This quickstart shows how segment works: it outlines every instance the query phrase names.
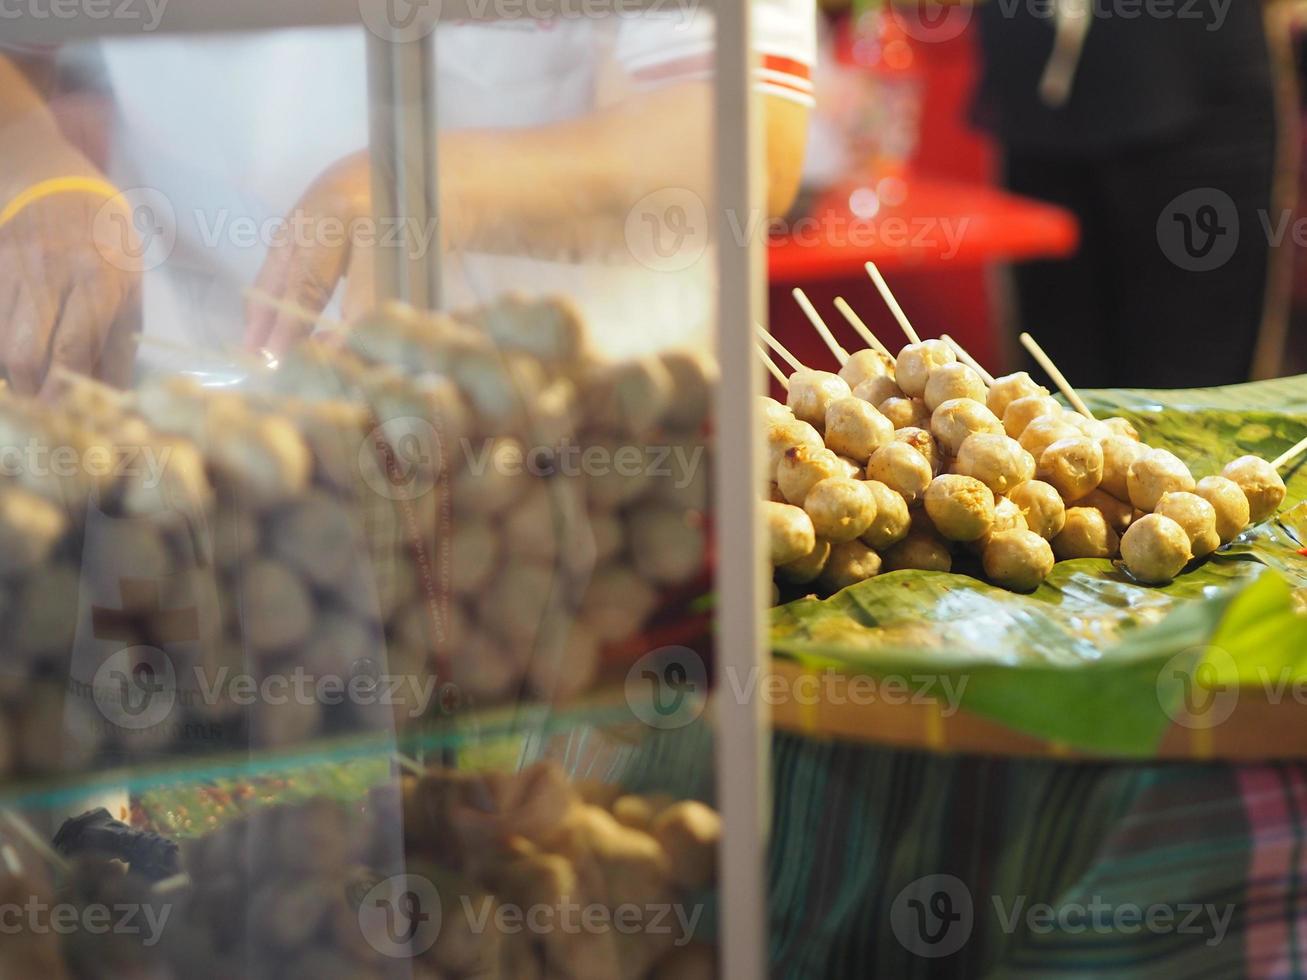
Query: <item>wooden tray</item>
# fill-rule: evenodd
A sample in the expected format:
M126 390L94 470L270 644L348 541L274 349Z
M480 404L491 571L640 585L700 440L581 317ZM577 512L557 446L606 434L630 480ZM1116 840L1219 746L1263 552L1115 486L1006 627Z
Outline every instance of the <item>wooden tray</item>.
M816 698L816 703L801 704L793 697L781 699L772 708L773 725L779 730L812 738L871 743L888 747L949 753L1037 758L1100 760L1115 758L1125 763L1155 760L1205 760L1248 761L1307 758L1307 705L1288 698L1274 702L1267 700L1262 689L1242 689L1227 716L1216 725L1189 727L1174 723L1164 734L1152 757L1120 757L1078 750L1067 744L1032 737L965 710L949 713L936 701L916 697L905 703L829 703ZM822 691L830 686L818 682L822 674L788 660L774 659L771 666L783 691Z

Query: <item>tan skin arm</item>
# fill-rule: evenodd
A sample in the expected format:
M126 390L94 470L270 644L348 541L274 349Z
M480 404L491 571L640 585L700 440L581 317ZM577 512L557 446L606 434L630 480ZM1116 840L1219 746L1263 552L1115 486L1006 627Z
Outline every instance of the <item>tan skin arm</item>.
M445 169L454 188L450 235L459 246L494 251L538 244L546 253L568 248L567 234L580 233L588 244L609 239L595 233L594 222L606 224L613 243L621 245L622 220L639 198L668 186L689 189L707 202L711 195L711 91L705 84L681 85L631 99L620 106L562 124L518 131L451 133L441 145L447 147ZM767 208L770 216L780 216L790 207L797 192L805 147L808 110L793 101L765 95Z
M128 380L134 355L132 336L139 326L139 279L127 254L134 243L122 240L130 234L130 218L120 200L108 201L103 194L67 190L31 202L0 229L0 363L14 388L25 395L44 389L56 366L121 384ZM0 54L0 194L0 207L28 189L52 178L74 177L104 180L96 166L65 139L41 94L17 63ZM98 215L102 226L125 228L116 240L94 235ZM107 220L106 207L119 209L117 225Z
M644 195L670 187L683 188L710 202L711 88L705 83L688 83L626 99L618 106L559 124L505 131L459 131L442 136L442 236L455 249L560 257L623 249L624 218ZM371 252L345 244L307 245L302 241L271 249L255 287L316 314L326 307L342 278L348 280L345 304L347 318L365 311L371 301ZM797 192L806 142L808 109L791 100L765 95L767 208L771 217L789 209ZM372 214L367 154L360 153L339 162L317 180L295 208L295 217L350 220ZM252 301L248 311L247 346L282 351L306 334L305 320Z

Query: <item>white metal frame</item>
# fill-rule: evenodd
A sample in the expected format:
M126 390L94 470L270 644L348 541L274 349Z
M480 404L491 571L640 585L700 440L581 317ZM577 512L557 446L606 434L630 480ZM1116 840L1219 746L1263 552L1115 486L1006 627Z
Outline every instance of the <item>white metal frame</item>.
M384 23L384 14L374 20L368 15L383 11L398 0L167 0L153 33L240 32L309 27L342 26ZM52 44L82 39L143 34L140 18L117 16L119 1L109 4L84 5L60 10L57 16L42 10L43 16L34 16L30 5L16 5L22 12L0 18L0 41L27 44ZM480 0L402 0L415 8L415 28L439 22L523 19L551 16L597 16L610 13L630 14L642 9L657 9L664 0L550 0L532 0L529 11L515 2L514 9ZM131 11L145 11L142 0L129 0L124 5ZM719 0L707 0L701 9L715 9Z
M756 226L747 218L762 206L760 108L754 93L749 0L707 0L717 14L714 161L718 269L717 330L721 379L716 398L717 463L715 508L718 556L716 658L719 682L715 700L718 802L726 829L721 849L721 972L734 980L762 980L767 975L765 862L770 806L768 716L760 699L741 701L731 693L764 669L766 568L761 551L762 454L754 407L763 389L761 367L753 352L752 324L764 321L763 259L759 242L737 242L735 229ZM374 194L397 218L437 218L437 163L431 37L396 44L369 33L370 144L376 160ZM365 14L395 0L169 0L156 33L230 32L366 24ZM140 33L140 23L94 15L88 5L58 18L38 18L27 13L0 23L6 42L47 44ZM402 298L424 307L440 304L438 248L427 260L391 260L376 271L379 296ZM426 17L443 20L496 20L495 4L466 0L431 0ZM586 15L652 7L661 0L585 0ZM532 17L551 10L564 17L577 0L532 0Z
M717 4L714 138L718 273L717 339L721 375L715 403L716 451L714 514L717 528L717 571L716 668L719 672L716 727L718 803L726 829L721 846L722 954L723 977L761 979L767 976L767 891L765 873L770 808L769 717L761 698L737 699L735 690L758 690L746 681L763 675L766 643L763 596L768 594L767 564L761 552L763 477L761 435L756 420L757 396L763 392L762 369L753 347L753 324L766 321L763 254L758 241L737 242L735 229L756 227L750 216L763 212L761 105L754 92L755 65L749 0L725 0Z

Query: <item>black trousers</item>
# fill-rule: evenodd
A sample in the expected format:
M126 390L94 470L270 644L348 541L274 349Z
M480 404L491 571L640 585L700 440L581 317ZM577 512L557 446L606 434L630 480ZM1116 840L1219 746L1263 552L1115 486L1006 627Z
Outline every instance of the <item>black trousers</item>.
M1038 339L1074 385L1088 387L1193 387L1247 381L1264 310L1271 242L1283 230L1285 247L1292 247L1290 217L1271 212L1277 124L1270 90L1231 103L1183 135L1156 144L1093 154L1064 154L1007 148L1006 184L1014 192L1064 206L1074 212L1081 223L1082 239L1078 252L1068 260L1027 262L1015 268L1020 326Z

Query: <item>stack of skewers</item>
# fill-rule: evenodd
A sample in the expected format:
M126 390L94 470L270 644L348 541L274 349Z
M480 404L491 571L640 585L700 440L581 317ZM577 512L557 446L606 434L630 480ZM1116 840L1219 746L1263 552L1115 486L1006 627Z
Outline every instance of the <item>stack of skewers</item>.
M1126 418L1097 419L1032 337L1023 333L1021 341L1054 381L1072 406L1067 409L1024 371L994 379L951 338L921 340L873 263L867 271L909 341L895 357L842 298L834 303L867 348L850 352L842 346L800 289L793 295L841 366L837 374L807 368L761 328L758 335L793 371L783 374L764 347L758 351L787 396L786 403L762 399L769 454L770 498L765 504L771 557L778 582L835 592L885 571L911 569L951 572L958 548L978 556L987 579L1013 591L1034 591L1060 559L1120 559L1127 573L1143 584L1161 584L1277 511L1287 492L1278 470L1307 448L1307 439L1272 462L1242 455L1216 475L1196 481L1187 464L1168 450L1149 447Z

